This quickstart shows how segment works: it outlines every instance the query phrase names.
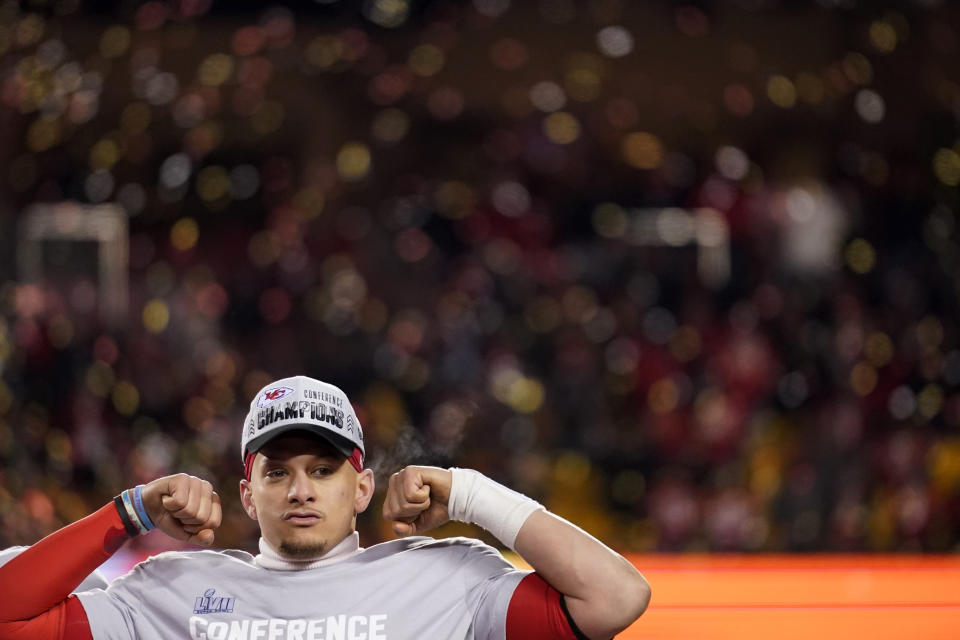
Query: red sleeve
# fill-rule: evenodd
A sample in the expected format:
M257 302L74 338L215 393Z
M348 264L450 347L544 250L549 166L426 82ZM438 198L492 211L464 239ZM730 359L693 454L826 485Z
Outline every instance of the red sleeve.
M26 620L7 622L0 622L0 636L6 640L92 640L89 624L82 605L76 596L70 596L66 601L62 602L33 618Z
M568 614L561 594L552 587L535 572L524 577L516 588L510 601L506 621L506 640L577 640L584 637Z
M64 603L71 591L121 546L128 536L114 504L109 503L95 513L44 538L0 568L0 622L30 621ZM68 619L61 614L59 621L65 624ZM68 610L64 606L62 614ZM4 638L9 636L0 634Z

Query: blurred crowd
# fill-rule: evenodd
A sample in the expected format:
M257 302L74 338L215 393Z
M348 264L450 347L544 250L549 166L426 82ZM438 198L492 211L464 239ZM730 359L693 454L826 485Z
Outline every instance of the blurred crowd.
M253 394L276 377L304 373L339 385L354 401L380 485L405 463L470 466L526 493L623 551L952 551L960 542L960 319L957 215L960 210L960 13L946 2L719 0L712 2L375 0L219 7L207 0L84 3L76 0L0 4L0 530L0 545L25 544L92 511L124 488L181 470L212 480L228 505L217 544L253 549L257 533L234 497L241 470L239 430ZM391 536L375 512L359 522L366 545ZM119 237L87 233L96 214L119 226Z

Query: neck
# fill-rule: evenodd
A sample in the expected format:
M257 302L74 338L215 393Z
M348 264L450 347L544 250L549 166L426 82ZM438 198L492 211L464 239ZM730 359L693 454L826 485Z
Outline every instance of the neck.
M337 563L350 557L362 550L359 544L359 533L353 531L326 553L312 558L299 559L293 559L283 556L268 542L262 536L259 541L260 554L255 557L255 562L262 567L273 570L290 571L295 571L313 569Z

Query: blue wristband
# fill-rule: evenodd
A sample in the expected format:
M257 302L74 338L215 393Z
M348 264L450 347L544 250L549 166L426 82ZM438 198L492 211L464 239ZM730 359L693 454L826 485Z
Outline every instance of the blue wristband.
M143 485L139 485L132 490L133 502L136 513L147 531L155 529L156 525L151 520L144 506L142 498L142 493Z
M143 535L147 533L146 527L140 520L135 510L131 496L131 492L129 489L124 491L120 494L122 499L123 504L132 523L137 530L139 535Z

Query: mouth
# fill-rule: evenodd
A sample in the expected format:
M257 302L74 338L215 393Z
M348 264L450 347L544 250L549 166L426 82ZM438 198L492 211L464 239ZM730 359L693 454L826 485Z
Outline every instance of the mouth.
M292 524L299 526L311 526L317 523L322 519L320 515L312 512L291 512L283 516L284 520Z

